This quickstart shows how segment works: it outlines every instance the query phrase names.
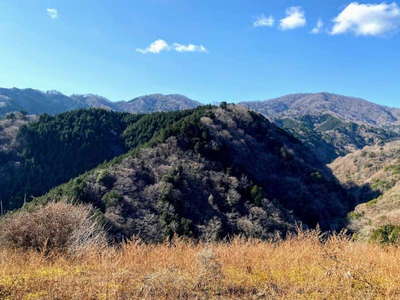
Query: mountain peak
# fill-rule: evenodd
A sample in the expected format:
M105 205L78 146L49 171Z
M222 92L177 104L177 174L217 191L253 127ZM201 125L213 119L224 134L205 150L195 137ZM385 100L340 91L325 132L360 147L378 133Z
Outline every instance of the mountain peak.
M379 105L360 98L346 96L325 92L317 93L302 93L286 95L278 98L257 102L243 102L242 104L263 114L270 119L278 119L286 117L292 118L296 118L308 115L312 115L316 116L328 113L343 120L362 124L366 124L376 126L391 126L400 124L400 109Z
M202 104L185 96L177 94L148 94L150 95L141 96L133 99L127 102L118 102L119 109L130 112L139 113L144 113L165 111L169 111L191 109L197 107Z

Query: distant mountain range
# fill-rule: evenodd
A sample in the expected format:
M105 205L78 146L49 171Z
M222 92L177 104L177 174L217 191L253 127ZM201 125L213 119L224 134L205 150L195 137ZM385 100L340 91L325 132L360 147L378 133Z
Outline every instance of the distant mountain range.
M32 89L20 89L14 88L10 89L0 88L0 116L10 112L23 110L31 114L39 114L43 113L54 114L76 109L93 107L132 113L145 113L191 109L202 105L202 103L178 94L165 95L161 94L156 94L141 96L128 101L121 101L113 102L104 97L92 94L67 96L57 91L50 91L44 92ZM245 106L262 114L271 120L290 118L296 119L306 116L318 116L329 114L344 121L368 125L376 127L385 127L400 126L400 109L376 104L363 99L327 93L321 93L293 94L270 100L241 102Z
M296 118L308 115L315 116L317 115L330 114L341 119L341 120L381 127L384 126L391 126L400 125L400 109L396 108L392 108L376 104L363 99L327 93L310 93L306 94L293 94L270 100L246 102L240 103L262 114L272 120L284 118Z
M10 112L21 111L25 111L30 114L56 114L76 109L93 107L111 110L135 113L145 113L165 111L174 111L194 108L201 105L201 103L190 99L181 95L169 95L155 94L143 96L127 101L123 101L113 102L101 96L91 94L83 95L74 95L68 96L56 91L50 91L44 92L32 89L20 89L14 88L10 89L0 88L0 116Z

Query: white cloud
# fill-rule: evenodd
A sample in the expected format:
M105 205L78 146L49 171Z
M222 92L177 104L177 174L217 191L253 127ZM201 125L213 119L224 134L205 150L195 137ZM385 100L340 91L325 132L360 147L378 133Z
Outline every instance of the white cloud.
M48 16L52 19L57 19L59 16L58 10L54 8L47 8L47 11L46 9Z
M167 42L161 39L159 39L151 43L147 48L143 49L139 49L141 48L136 49L137 52L144 54L150 53L157 54L163 51L167 51L170 50L170 47Z
M265 15L261 15L261 16L257 18L255 22L253 24L254 27L272 27L274 25L275 21L274 17L272 16L266 17Z
M313 29L311 31L312 34L317 34L321 33L322 30L324 25L323 21L320 19L318 19L317 23Z
M207 49L202 45L195 45L191 44L185 45L177 43L174 43L173 46L174 46L174 50L178 52L207 52Z
M305 14L302 8L297 6L293 6L295 7L291 7L286 10L286 17L281 19L280 22L280 28L283 30L287 30L294 29L300 27L302 27L306 25L306 21Z
M165 40L159 39L149 45L147 48L143 49L138 48L136 51L143 54L147 54L149 53L156 54L160 53L164 51L168 51L173 50L177 52L201 52L205 53L209 51L202 45L187 44L187 45L182 44L178 43L173 43L173 45L172 46L168 44Z
M350 32L359 35L368 36L366 35L376 36L395 31L400 29L400 7L394 2L390 4L386 3L376 4L360 4L356 2L352 2L332 21L335 23L330 33L333 35L342 34Z

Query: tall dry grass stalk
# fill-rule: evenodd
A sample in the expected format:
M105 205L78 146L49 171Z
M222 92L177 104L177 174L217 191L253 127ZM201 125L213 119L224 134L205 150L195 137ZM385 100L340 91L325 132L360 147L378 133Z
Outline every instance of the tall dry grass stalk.
M35 251L26 251L6 249L0 249L0 298L7 299L209 299L400 299L400 250L396 247L348 241L344 236L334 236L321 243L319 232L302 232L298 235L276 243L253 240L236 239L228 243L193 243L176 239L172 245L167 244L149 245L134 241L125 244L119 248L87 249L82 256L74 257L61 254L49 258Z

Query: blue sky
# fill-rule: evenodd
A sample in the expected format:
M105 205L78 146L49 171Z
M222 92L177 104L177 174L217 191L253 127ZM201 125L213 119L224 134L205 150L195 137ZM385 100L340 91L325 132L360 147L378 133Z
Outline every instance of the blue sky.
M128 100L140 95L154 93L179 93L204 102L223 101L263 100L290 93L327 91L346 95L362 97L378 103L400 107L400 2L357 2L337 0L229 0L62 0L57 1L35 0L1 0L0 5L0 86L51 90L55 89L67 94L78 93L95 93L113 100Z

